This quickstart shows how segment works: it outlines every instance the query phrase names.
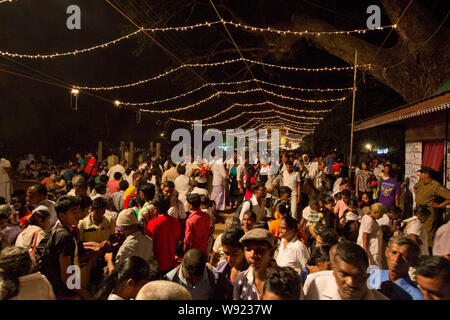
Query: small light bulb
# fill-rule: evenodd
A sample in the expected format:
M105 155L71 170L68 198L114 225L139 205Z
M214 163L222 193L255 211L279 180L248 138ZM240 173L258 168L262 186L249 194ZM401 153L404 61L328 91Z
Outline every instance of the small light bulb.
M114 103L117 107L118 106L120 105L120 101L119 100L115 100Z

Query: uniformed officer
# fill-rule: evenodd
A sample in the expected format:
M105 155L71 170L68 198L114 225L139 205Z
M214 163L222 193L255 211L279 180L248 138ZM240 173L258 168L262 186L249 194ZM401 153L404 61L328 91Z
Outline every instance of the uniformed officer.
M428 245L432 247L435 233L441 220L439 216L438 208L443 208L450 203L450 190L447 189L431 177L431 174L435 171L429 167L421 167L418 183L414 186L415 194L415 199L416 205L428 205L431 209L432 213L424 225L428 235ZM438 203L437 200L438 197L444 198L445 201Z

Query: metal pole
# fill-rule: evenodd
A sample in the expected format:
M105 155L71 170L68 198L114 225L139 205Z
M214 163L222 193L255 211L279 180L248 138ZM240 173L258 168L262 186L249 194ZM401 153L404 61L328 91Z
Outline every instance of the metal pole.
M356 91L356 84L357 64L357 50L355 50L355 59L354 72L353 93L352 112L351 133L350 149L349 164L348 166L349 168L348 172L349 176L348 175L350 181L351 175L351 168L352 162L353 146L354 126L355 103Z
M448 152L448 146L447 148L448 140L448 109L446 109L445 126L445 130L444 149L445 164L444 171L444 177L443 186L447 188L447 170Z

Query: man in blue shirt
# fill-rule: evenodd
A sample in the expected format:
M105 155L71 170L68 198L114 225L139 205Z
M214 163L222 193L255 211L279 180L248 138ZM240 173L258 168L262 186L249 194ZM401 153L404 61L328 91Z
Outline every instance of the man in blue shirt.
M378 290L391 300L422 300L424 299L423 295L414 283L413 283L408 274L409 268L417 262L420 254L420 249L416 243L411 239L403 235L399 235L392 237L389 241L385 252L388 266L388 270L382 270L378 269L372 270L367 284L372 288Z

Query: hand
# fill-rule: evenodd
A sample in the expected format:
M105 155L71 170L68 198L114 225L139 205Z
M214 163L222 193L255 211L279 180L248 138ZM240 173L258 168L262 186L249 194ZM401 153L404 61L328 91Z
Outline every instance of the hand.
M242 187L239 188L241 194L244 194L244 191Z
M429 206L433 208L441 208L441 205L433 201L431 201L428 203L428 207Z
M104 257L106 262L112 262L113 260L113 253L111 252L107 252L109 253L105 253Z

